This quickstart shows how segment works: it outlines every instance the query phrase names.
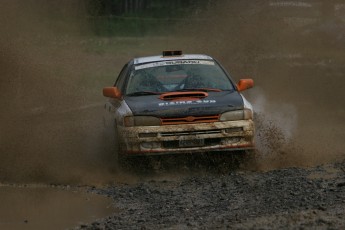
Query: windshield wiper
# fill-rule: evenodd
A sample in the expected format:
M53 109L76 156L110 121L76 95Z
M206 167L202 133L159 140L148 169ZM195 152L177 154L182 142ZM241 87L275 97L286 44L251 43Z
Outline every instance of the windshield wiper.
M224 90L213 88L183 88L185 89L176 90L177 92L182 91L180 92L189 91L198 91L211 92L209 91L216 92L220 92Z
M132 93L126 95L129 96L137 96L152 95L159 95L162 93L150 91L138 91L140 92L136 92Z

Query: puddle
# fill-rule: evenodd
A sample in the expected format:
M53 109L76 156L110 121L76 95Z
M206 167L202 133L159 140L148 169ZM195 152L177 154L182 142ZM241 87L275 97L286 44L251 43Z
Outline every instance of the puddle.
M94 194L87 193L82 191L66 190L48 187L22 187L0 186L0 229L16 230L23 229L29 230L34 229L69 229L79 226L80 224L93 222L97 219L105 217L116 211L112 204L112 200L108 198Z

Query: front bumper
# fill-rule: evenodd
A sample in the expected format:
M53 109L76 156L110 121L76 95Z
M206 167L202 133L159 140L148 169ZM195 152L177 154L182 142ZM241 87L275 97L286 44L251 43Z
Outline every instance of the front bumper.
M188 124L154 126L118 127L119 139L122 151L125 155L155 155L166 154L189 153L197 152L222 151L252 149L254 148L254 124L252 120L241 120L237 121L232 121L208 123Z

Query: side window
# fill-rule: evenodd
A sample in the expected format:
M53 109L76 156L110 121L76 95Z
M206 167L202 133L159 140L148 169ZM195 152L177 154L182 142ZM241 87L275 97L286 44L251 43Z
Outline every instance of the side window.
M121 71L114 85L114 86L118 87L122 92L123 90L123 86L126 80L126 78L128 71L129 67L128 64L126 64Z

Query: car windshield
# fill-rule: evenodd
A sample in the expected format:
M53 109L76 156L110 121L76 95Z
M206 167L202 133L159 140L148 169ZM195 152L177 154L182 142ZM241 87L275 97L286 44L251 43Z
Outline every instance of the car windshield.
M176 60L172 61L166 61L147 63L140 65L136 65L130 74L126 89L126 95L145 95L169 92L194 90L213 91L233 90L233 87L229 79L217 63L211 60Z

